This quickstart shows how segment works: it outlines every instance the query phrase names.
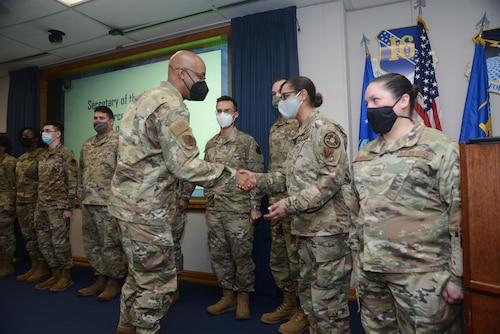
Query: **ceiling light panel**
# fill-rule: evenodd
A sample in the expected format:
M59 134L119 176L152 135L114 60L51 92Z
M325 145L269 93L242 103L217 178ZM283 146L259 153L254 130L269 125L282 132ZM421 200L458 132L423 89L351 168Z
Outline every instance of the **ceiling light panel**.
M69 7L70 7L86 2L91 0L56 0L59 2Z

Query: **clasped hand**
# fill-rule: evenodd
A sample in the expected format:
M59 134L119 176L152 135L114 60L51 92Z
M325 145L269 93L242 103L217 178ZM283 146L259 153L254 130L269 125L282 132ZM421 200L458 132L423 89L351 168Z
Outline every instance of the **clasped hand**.
M239 170L238 175L237 187L242 190L245 191L249 191L255 188L256 186L256 178L255 173L252 172L247 170Z

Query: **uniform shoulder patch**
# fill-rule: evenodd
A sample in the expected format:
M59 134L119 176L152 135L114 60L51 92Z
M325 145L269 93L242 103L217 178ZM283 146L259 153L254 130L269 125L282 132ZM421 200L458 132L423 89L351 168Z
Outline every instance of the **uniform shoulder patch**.
M186 120L182 119L180 119L172 124L170 127L175 136L178 136L189 129L189 124Z
M340 139L337 134L336 134L333 132L329 132L327 133L326 133L323 139L324 143L327 147L333 148L337 148L339 147L341 143Z
M192 134L190 133L189 133L182 136L182 142L184 147L188 149L193 149L196 145L196 140Z

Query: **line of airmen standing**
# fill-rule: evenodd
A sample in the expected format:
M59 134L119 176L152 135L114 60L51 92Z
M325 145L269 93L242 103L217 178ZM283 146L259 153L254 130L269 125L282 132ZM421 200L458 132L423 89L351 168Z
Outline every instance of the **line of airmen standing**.
M411 113L419 89L401 75L389 73L373 80L365 92L369 125L381 136L365 146L350 165L347 155L347 134L340 125L319 113L323 98L310 79L303 77L276 80L272 88L273 104L281 113L270 133L270 163L268 173L263 173L261 149L252 137L236 129L234 123L240 112L234 99L224 95L217 100L216 117L222 130L205 145L205 160L198 159L198 149L189 124L189 113L183 99L202 101L207 93L204 62L191 51L179 51L170 58L167 81L137 97L125 110L119 136L112 131L114 116L109 108L97 107L94 114L94 129L98 133L83 144L78 165L72 152L61 144L63 126L56 122L45 123L40 137L48 148L40 148L38 132L27 128L19 136L28 151L16 163L8 154L10 144L6 137L0 137L1 203L5 205L0 218L1 258L0 277L11 275L15 240L6 232L13 224L16 208L33 267L16 279L29 282L50 277L34 287L39 290L63 291L73 284L70 274L72 263L69 235L69 223L77 196L82 202L84 248L96 276L95 284L77 291L82 297L100 293L99 300L109 300L119 293L119 280L124 276L123 253L128 266L128 273L121 291L120 316L116 334L159 333L161 318L179 297L177 281L182 265L179 241L185 224L185 210L195 184L205 186L207 206L206 217L211 260L222 294L221 300L207 308L207 312L214 315L236 310L236 320L250 319L249 293L253 291L255 265L252 260L253 225L261 216L260 200L265 195L273 196L264 218L272 221L271 269L276 283L283 293L283 302L274 310L261 316L261 322L272 324L289 320L278 327L281 334L312 333L349 333L348 293L353 269L363 326L367 332L384 333L427 331L461 333L461 255L460 194L457 145L443 134L413 122ZM34 197L18 200L29 177L38 183ZM18 202L15 208L15 194L9 193L17 185Z
M42 131L33 127L26 127L19 130L18 138L27 151L16 160L11 156L4 158L8 163L2 163L2 171L6 171L9 193L9 202L13 210L6 211L9 224L5 225L3 232L8 238L8 248L2 254L2 266L0 270L0 278L14 274L13 260L15 248L13 229L16 212L27 251L31 260L31 267L27 272L16 277L17 280L32 283L47 279L35 285L36 290L64 291L73 284L70 271L73 264L70 239L70 219L78 199L82 204L82 232L87 259L93 267L97 280L93 286L77 291L82 296L100 293L98 299L102 301L112 300L119 292L119 280L124 276L125 270L117 225L110 216L107 209L110 189L110 181L116 165L116 154L118 146L118 135L112 131L113 114L108 108L97 107L94 117L94 125L97 135L88 139L82 147L79 166L72 151L60 143L65 129L60 122L48 122L43 125ZM10 151L10 141L6 136L1 139L6 152Z

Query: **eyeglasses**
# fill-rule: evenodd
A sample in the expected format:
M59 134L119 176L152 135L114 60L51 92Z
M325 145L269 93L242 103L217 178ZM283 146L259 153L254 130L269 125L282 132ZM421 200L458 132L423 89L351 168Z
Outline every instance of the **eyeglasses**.
M181 70L181 69L187 72L188 71L189 71L195 74L198 78L198 79L203 80L207 79L206 78L206 75L203 73L197 72L188 68L177 68L177 70Z
M281 99L283 100L287 100L287 99L290 95L291 94L297 92L296 90L291 90L293 91L282 92L281 95Z
M217 109L216 112L216 114L225 113L231 113L235 111L232 109Z

